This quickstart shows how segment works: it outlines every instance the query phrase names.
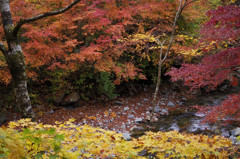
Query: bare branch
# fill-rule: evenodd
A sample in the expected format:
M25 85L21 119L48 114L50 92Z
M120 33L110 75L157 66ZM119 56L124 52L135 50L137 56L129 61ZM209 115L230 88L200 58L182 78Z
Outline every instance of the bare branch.
M182 0L180 2L180 4L178 10L175 17L174 23L172 27L172 30L170 42L168 46L168 48L164 57L162 61L163 63L165 61L168 55L174 39L175 30L177 23L178 20L181 12L182 11ZM188 0L185 0L184 4L183 5L185 5L187 1Z
M6 48L2 42L0 42L0 50L4 55L5 56L6 56L8 52Z
M79 2L82 0L74 0L72 3L65 7L56 11L54 11L43 13L33 17L25 19L22 19L18 22L13 31L13 36L15 36L16 37L18 32L22 25L26 24L27 23L33 22L46 17L57 15L63 13L68 10L70 9Z

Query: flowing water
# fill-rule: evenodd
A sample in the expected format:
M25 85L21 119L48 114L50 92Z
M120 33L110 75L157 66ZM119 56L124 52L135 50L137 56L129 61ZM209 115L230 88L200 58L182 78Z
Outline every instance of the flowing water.
M166 116L163 116L159 118L157 122L153 123L143 123L139 125L139 128L133 131L133 136L137 137L138 136L144 133L144 131L155 131L153 132L162 131L166 131L175 130L181 132L191 133L196 134L217 135L219 135L230 138L235 142L236 142L236 138L232 135L232 130L238 127L238 125L231 125L215 124L203 123L203 118L206 114L199 114L195 112L191 112L178 113ZM238 87L234 87L236 88L231 88L230 90L222 92L215 92L197 96L196 98L185 102L183 105L187 106L196 105L207 105L214 106L218 105L231 94L240 92L240 88Z

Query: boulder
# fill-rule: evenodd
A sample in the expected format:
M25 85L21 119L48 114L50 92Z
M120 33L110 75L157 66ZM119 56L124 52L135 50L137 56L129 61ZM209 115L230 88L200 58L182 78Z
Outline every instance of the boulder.
M68 95L67 95L62 99L61 104L63 106L68 106L76 104L80 99L80 97L78 93L78 92L75 91L73 92Z
M232 130L231 129L231 134L234 136L240 136L240 127L238 127L236 128Z

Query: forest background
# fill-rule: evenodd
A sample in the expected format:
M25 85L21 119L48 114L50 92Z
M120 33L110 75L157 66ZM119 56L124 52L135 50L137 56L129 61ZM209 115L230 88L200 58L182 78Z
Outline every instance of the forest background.
M216 90L223 84L230 86L239 86L240 56L239 36L240 32L240 14L239 1L233 0L206 0L180 1L186 4L177 22L173 32L174 19L179 6L179 0L74 0L11 0L9 4L11 8L11 14L6 6L9 0L0 0L1 11L0 32L0 101L1 113L7 112L11 110L22 112L23 117L29 116L34 118L33 111L38 103L52 107L59 104L54 98L60 94L68 95L76 91L80 96L81 100L89 100L108 101L127 94L132 95L143 89L145 85L157 84L160 51L165 56L172 37L175 39L161 68L162 82L169 80L185 85L192 91L197 89L201 92L207 92ZM197 157L204 158L225 157L229 155L235 155L237 151L235 147L231 147L231 142L219 136L210 137L202 135L181 134L175 131L166 133L160 132L154 134L150 132L138 139L134 139L130 142L122 141L122 136L113 132L87 126L77 127L72 119L63 123L56 123L56 125L44 125L31 122L30 119L24 119L9 123L8 127L0 127L0 157L16 157L23 156L39 158L46 157L55 158L68 156L68 158L85 157L101 157L140 158L139 153L146 150L158 157ZM222 121L240 123L240 93L229 96L221 105L213 108L204 106L194 106L201 111L209 112L205 119L209 122L215 122ZM70 4L70 8L63 14L57 14L53 16L47 16L57 13ZM28 91L31 101L24 103L28 96ZM28 89L24 83L25 79L28 84ZM26 87L22 91L20 86ZM23 51L19 48L20 44ZM74 151L76 147L80 148Z
M25 59L28 87L33 104L43 101L54 102L53 96L62 90L71 92L76 90L84 100L100 99L109 100L127 92L131 93L143 84L156 83L160 47L159 42L170 37L173 22L178 5L178 1L170 0L163 1L155 0L142 0L136 1L126 0L104 1L99 0L95 1L80 1L70 10L63 14L53 16L23 25L19 33L18 41L22 47ZM177 23L175 40L167 59L162 68L162 74L170 75L173 81L181 79L192 89L201 89L207 91L213 90L226 80L233 86L238 85L239 69L239 12L238 1L202 0L191 3L184 9ZM68 5L72 1L51 0L53 1L19 0L10 2L14 22L19 22L23 19L32 17L50 10L54 11ZM13 106L14 97L14 89L4 52L0 56L0 62L1 98L1 111L5 111ZM222 105L218 110L223 116L231 114L239 119L238 100L228 100L224 105L232 105L231 109ZM8 43L1 25L1 52ZM162 49L167 49L167 43ZM232 97L238 98L239 94Z

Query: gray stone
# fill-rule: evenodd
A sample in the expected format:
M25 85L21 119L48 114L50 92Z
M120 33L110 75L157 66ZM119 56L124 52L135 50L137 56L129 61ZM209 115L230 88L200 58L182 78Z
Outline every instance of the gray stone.
M175 104L171 101L170 100L167 104L167 106L171 107L175 107Z
M163 101L161 101L157 104L161 105L165 105L165 102Z
M125 107L124 110L125 111L129 110L129 107Z
M131 136L130 133L123 133L123 139L127 141L131 140Z
M138 106L141 106L141 103L137 103Z
M167 109L161 109L160 113L158 114L163 115L169 115L169 113Z
M120 101L114 101L113 104L118 105L124 105L124 102Z
M80 97L78 93L76 92L72 92L72 93L63 98L62 102L61 100L61 105L63 106L67 106L75 104L80 100Z
M154 113L158 113L161 112L161 108L159 106L155 106Z
M133 115L128 115L129 120L130 119L134 119L136 117Z
M187 101L187 99L184 95L182 98L182 101Z
M234 136L240 136L240 127L238 127L236 128L232 130L231 129L231 134Z
M143 119L141 118L136 118L135 121L137 123L139 123L143 121Z
M46 112L46 114L53 114L54 112L54 110L49 110L51 111Z
M153 107L148 107L150 108L144 109L147 111L153 111Z
M146 102L147 101L149 101L149 99L145 98L142 100Z
M183 106L184 102L180 102L179 100L178 104L179 106Z

